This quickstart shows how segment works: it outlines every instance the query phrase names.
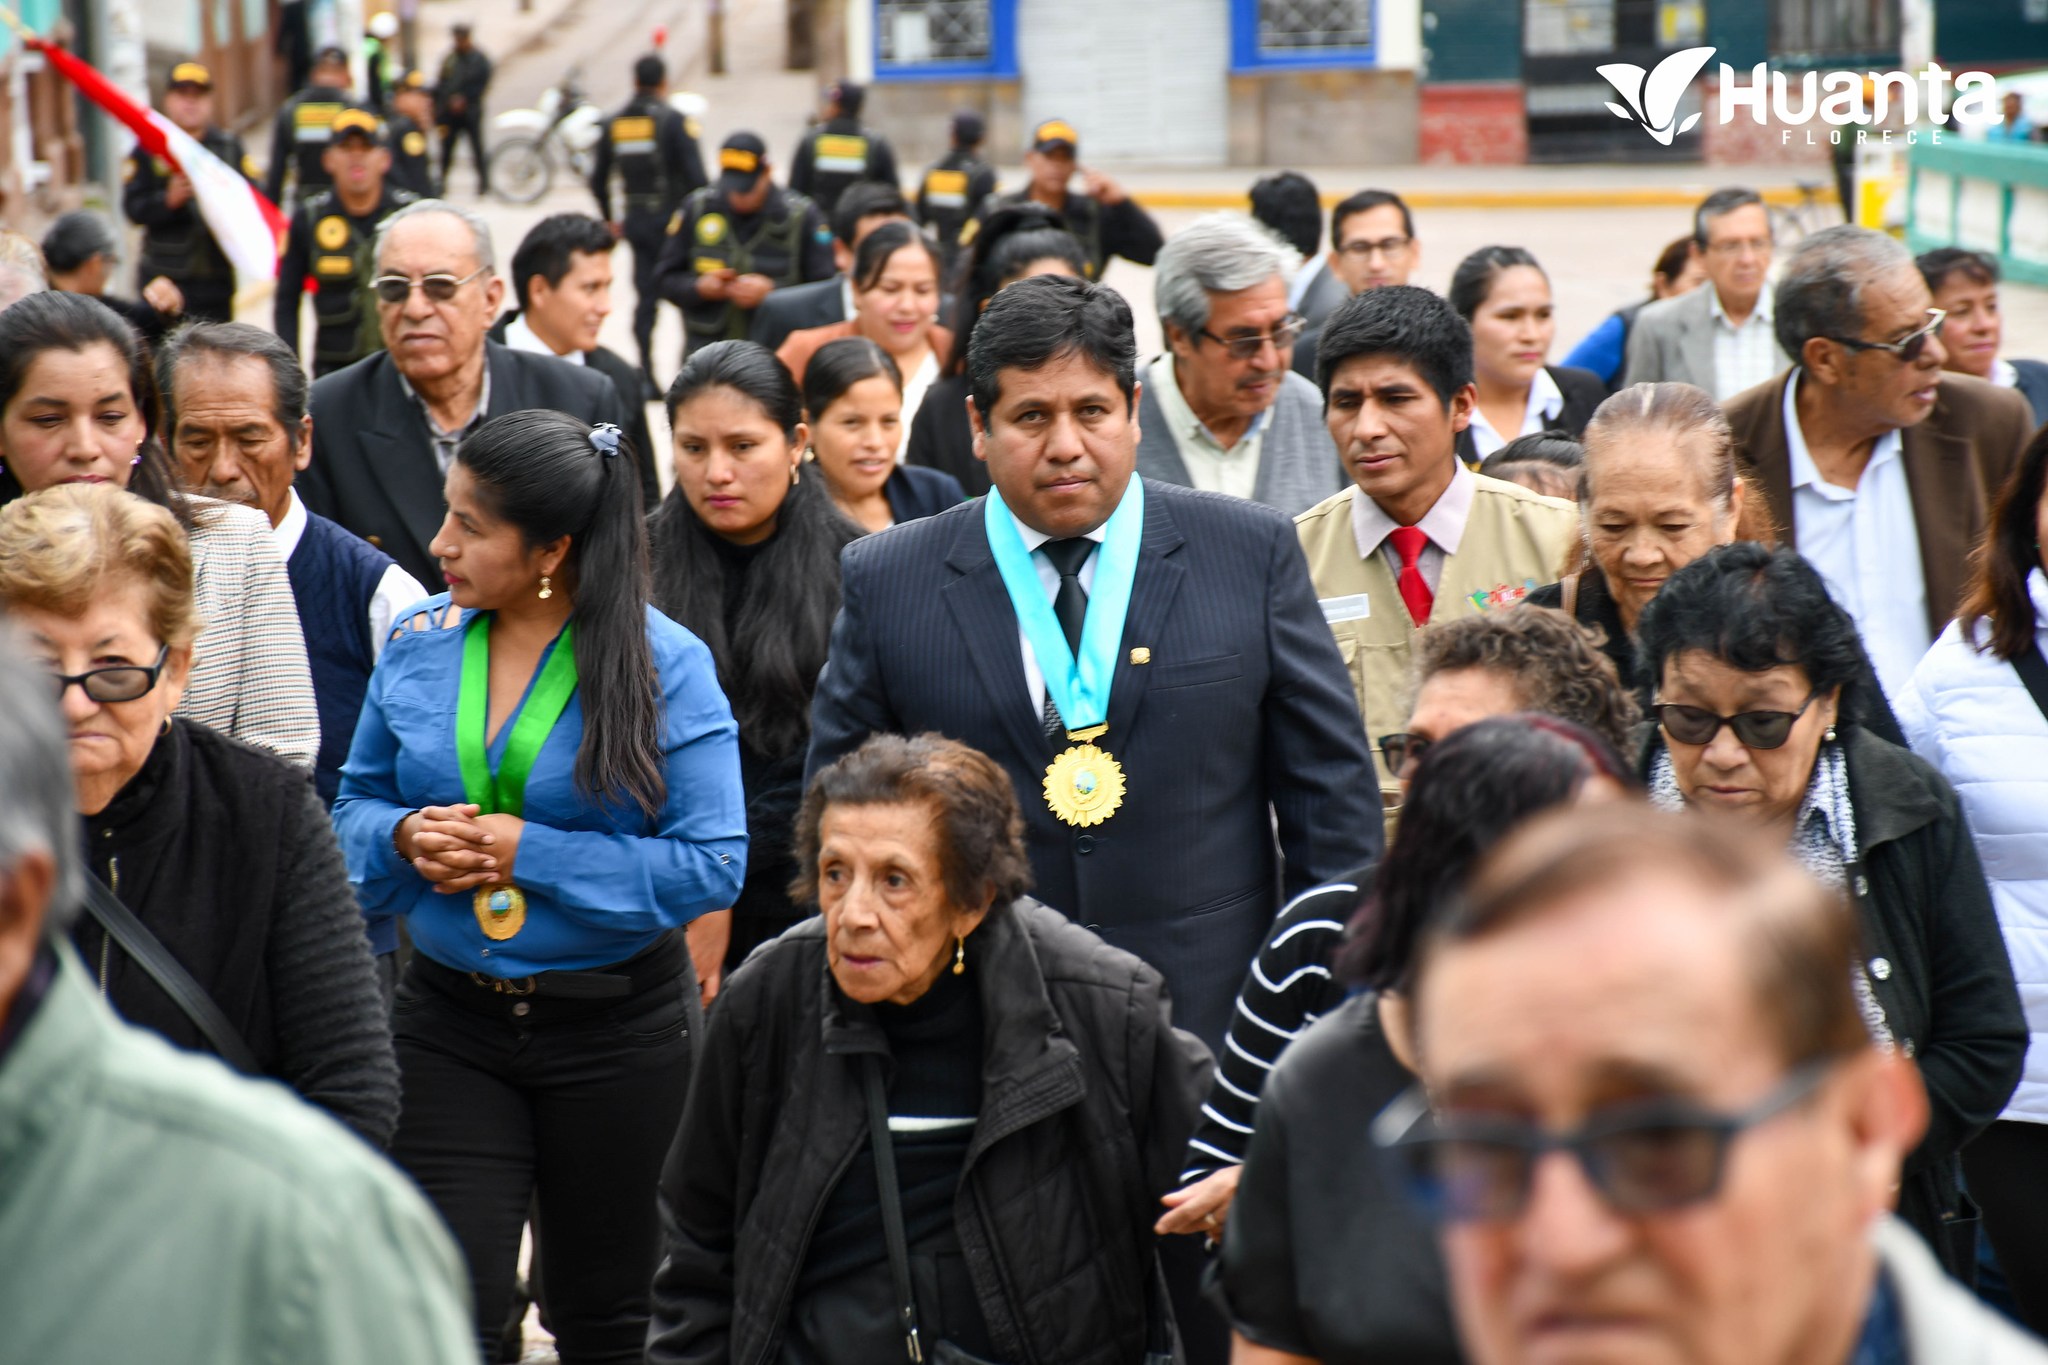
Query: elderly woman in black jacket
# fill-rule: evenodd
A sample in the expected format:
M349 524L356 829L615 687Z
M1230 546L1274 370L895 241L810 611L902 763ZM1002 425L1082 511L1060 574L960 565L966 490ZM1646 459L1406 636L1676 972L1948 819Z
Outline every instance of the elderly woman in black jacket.
M666 1253L655 1282L650 1365L768 1360L833 1365L909 1359L893 1243L901 1243L923 1359L944 1342L976 1359L1132 1365L1170 1329L1154 1266L1151 1207L1172 1182L1209 1075L1209 1057L1199 1041L1173 1028L1158 972L1024 895L1029 876L1017 803L1002 769L975 749L929 735L876 737L814 778L799 821L799 894L823 911L755 952L730 980L710 1022L688 1106L661 1188Z
M399 1088L388 1017L335 835L306 774L268 753L173 715L188 680L199 621L194 606L192 551L171 512L108 484L71 484L28 494L0 511L0 605L53 678L67 723L82 838L90 870L209 998L257 1072L277 1079L381 1149L390 1142L399 1112ZM210 1037L105 927L106 913L90 899L71 934L88 970L122 1016L184 1047L230 1054L237 1045Z
M1711 551L1678 570L1642 611L1637 644L1658 692L1643 771L1654 802L1744 822L1785 841L1802 864L1824 883L1844 888L1857 909L1864 940L1861 960L1847 964L1872 1035L1918 1061L1931 1103L1929 1130L1905 1168L1898 1208L1954 1273L1969 1279L1975 1236L1974 1211L1958 1185L1958 1151L1999 1114L2021 1074L2028 1034L1990 894L1956 794L1942 775L1909 751L1881 739L1843 715L1843 693L1863 668L1863 652L1850 619L1830 598L1817 572L1793 551L1740 541Z

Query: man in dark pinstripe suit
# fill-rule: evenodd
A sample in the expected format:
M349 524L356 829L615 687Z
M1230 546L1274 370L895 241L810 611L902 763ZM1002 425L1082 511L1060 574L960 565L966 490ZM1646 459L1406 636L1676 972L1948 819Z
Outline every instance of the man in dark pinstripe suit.
M1047 766L1069 743L999 565L989 532L1007 507L1023 549L1072 644L1081 635L1078 615L1115 556L1102 546L1110 517L1131 491L1139 431L1131 311L1115 292L1079 280L1041 276L1003 289L977 323L969 357L977 454L986 461L1002 506L973 503L857 541L843 552L843 604L814 704L809 770L815 773L875 732L939 732L984 750L1008 769L1024 809L1038 897L1161 970L1173 992L1176 1023L1219 1048L1238 988L1282 899L1379 856L1382 814L1369 750L1344 663L1322 618L1291 523L1278 512L1243 500L1143 481L1142 530L1100 743L1122 766L1124 802L1099 824L1064 824L1043 795Z

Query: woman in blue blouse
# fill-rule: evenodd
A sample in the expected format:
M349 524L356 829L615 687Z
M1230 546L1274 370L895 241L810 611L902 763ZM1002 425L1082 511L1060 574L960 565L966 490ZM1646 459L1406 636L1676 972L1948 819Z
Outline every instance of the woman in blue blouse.
M396 995L394 1030L403 1082L403 1115L391 1153L434 1201L466 1252L482 1341L496 1336L511 1307L522 1225L537 1200L550 1321L565 1361L638 1361L647 1331L647 1290L657 1258L655 1186L685 1098L696 988L679 926L733 902L744 877L747 846L735 724L704 644L647 605L646 546L633 463L613 428L591 429L563 413L535 409L493 419L462 445L445 481L448 512L433 545L451 589L409 613L374 672L333 813L354 885L369 917L405 915L416 952Z

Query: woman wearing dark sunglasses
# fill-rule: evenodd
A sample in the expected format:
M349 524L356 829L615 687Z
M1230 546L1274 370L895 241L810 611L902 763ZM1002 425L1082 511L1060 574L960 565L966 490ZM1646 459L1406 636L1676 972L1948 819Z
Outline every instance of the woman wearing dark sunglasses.
M1959 1150L1999 1114L2021 1073L2028 1035L1984 876L1955 792L1933 767L1842 716L1843 688L1856 678L1862 657L1854 624L1830 598L1818 573L1795 552L1741 542L1711 551L1680 570L1645 608L1638 631L1638 649L1659 690L1643 770L1654 802L1740 821L1782 839L1810 873L1852 896L1865 938L1862 959L1848 965L1870 1031L1917 1060L1932 1103L1929 1131L1907 1166L1898 1208L1954 1274L1970 1275L1976 1214L1957 1182Z
M192 550L171 513L111 486L73 484L28 494L0 510L0 605L51 678L69 733L76 799L90 871L202 989L264 1075L277 1079L382 1149L399 1119L399 1089L390 1031L356 904L326 812L302 771L174 714L187 688L200 621L194 607ZM98 987L124 1018L193 1050L220 1051L127 948L101 927L101 910L92 906L71 931L74 943Z

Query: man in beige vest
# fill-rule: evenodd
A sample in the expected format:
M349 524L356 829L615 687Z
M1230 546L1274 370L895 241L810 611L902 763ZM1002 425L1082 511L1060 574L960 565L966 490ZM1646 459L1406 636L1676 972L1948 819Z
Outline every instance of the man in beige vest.
M1390 801L1398 789L1373 727L1391 730L1405 713L1412 638L1420 627L1514 604L1533 586L1552 581L1579 525L1575 505L1465 470L1455 455L1455 442L1474 410L1472 343L1468 326L1440 296L1416 286L1390 286L1355 295L1328 319L1318 359L1318 382L1325 396L1325 422L1354 484L1296 518L1297 530L1319 598L1348 668L1375 753L1383 793Z

